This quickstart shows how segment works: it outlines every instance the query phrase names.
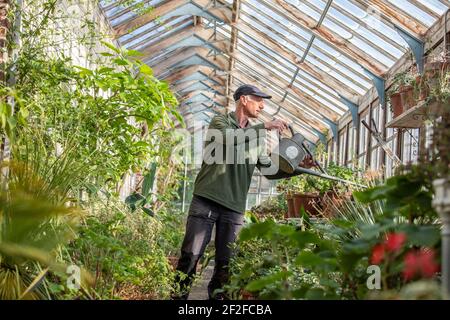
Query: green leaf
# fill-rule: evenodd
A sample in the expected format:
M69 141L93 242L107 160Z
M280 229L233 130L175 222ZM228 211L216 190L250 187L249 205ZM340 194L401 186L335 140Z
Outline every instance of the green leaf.
M266 236L269 232L273 230L276 226L275 222L272 220L266 220L266 221L259 223L253 224L243 229L240 233L240 241L247 241L253 238L262 237Z
M338 299L338 296L335 294L331 294L324 291L323 289L319 288L312 288L306 293L305 298L309 300L319 300Z
M154 162L150 165L150 168L149 173L145 175L142 187L142 192L144 196L144 197L148 197L149 193L150 194L154 184L156 174L157 164L158 163Z
M101 41L101 43L110 49L118 54L120 53L120 49L119 49L112 44L104 41Z
M317 244L320 242L320 238L315 234L309 231L299 231L294 233L291 237L298 245L301 248L305 247L306 244Z
M126 66L130 64L131 63L127 60L122 58L117 58L113 60L114 63L120 66Z
M147 75L151 76L153 75L153 71L148 65L144 64L140 66L140 72Z
M343 251L347 253L361 254L365 254L371 251L372 244L366 240L362 239L355 239L350 242L344 243L343 247Z
M107 57L111 57L115 55L112 54L107 52L101 52L100 55Z
M143 207L141 208L147 215L148 213L148 215L153 217L154 215L154 213L151 209Z
M300 266L307 267L311 267L316 266L323 263L324 261L325 260L316 254L310 251L302 251L297 257L295 261L296 264Z
M110 73L110 72L115 70L114 68L106 67L101 67L98 71L98 73L102 74L106 73Z
M304 298L306 294L310 289L312 287L308 286L305 286L298 289L293 290L292 293L292 297L296 299L300 299Z
M125 55L132 57L139 56L143 56L143 53L139 51L135 50L126 50Z
M433 247L437 245L441 239L440 230L439 226L432 225L426 226L406 225L400 229L407 234L408 243L412 245L418 246Z
M254 280L247 285L245 289L251 292L260 291L266 287L282 280L286 280L288 277L292 275L292 272L288 271L281 271L276 273Z
M351 252L349 253L341 253L339 261L339 265L342 271L346 273L351 273L354 269L359 261L364 257L367 255L363 254L359 254Z

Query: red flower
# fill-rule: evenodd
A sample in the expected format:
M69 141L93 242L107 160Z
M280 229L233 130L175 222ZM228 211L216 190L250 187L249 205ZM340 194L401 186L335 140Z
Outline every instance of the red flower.
M435 263L435 253L433 249L422 249L418 254L418 256L420 264L420 269L423 276L428 278L432 277L435 273L439 271L439 265Z
M417 271L417 267L418 261L416 254L414 251L410 251L405 255L404 259L404 263L403 276L405 280L409 280L413 278Z
M404 244L406 240L406 235L403 233L388 233L386 237L385 242L386 250L390 252L397 252L401 249Z
M404 266L403 275L405 280L409 280L418 274L426 278L433 277L435 273L439 271L439 265L435 261L435 253L433 249L427 248L419 251L415 251L411 250L405 255L404 262Z
M382 244L376 244L372 250L371 261L372 264L378 264L382 262L384 258L385 252L385 246Z

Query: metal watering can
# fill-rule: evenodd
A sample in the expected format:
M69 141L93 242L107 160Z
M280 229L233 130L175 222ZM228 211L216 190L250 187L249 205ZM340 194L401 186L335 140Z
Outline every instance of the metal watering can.
M278 160L279 167L281 171L290 174L294 173L295 170L299 163L307 156L307 152L305 148L305 139L303 135L299 133L295 133L292 126L290 124L289 126L292 136L291 138L281 138L279 142L278 148L276 148L276 151L271 154L272 160Z
M319 163L314 159L313 155L305 143L305 137L301 134L294 131L292 125L287 125L292 135L292 138L281 138L278 147L274 150L277 150L270 155L273 163L279 163L279 169L277 173L273 175L265 175L266 178L270 180L275 180L293 177L302 174L307 174L326 179L353 185L364 188L368 187L351 181L328 175L327 173ZM321 172L318 172L313 170L300 167L299 165L307 156L310 156Z

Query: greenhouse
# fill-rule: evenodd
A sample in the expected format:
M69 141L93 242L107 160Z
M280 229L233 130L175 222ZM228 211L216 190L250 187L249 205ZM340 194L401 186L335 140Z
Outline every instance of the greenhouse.
M0 0L0 300L431 300L450 300L450 0ZM188 304L178 314L189 314Z

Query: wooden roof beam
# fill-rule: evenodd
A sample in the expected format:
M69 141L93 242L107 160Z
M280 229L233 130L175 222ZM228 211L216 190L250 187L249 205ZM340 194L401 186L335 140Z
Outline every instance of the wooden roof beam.
M195 66L190 66L180 70L178 70L163 79L170 83L174 83L187 77L197 72L200 72L204 74L212 81L218 83L223 87L225 86L226 78L225 76L221 76L214 74L214 69L205 66L201 66L193 65Z
M187 0L171 0L161 5L156 7L148 13L127 19L119 24L114 28L115 33L115 37L117 38L130 32L130 31L138 28L159 17L164 15L171 11L172 11L181 6L190 2Z
M240 0L233 0L232 10L231 29L231 34L229 48L229 52L230 54L228 70L230 72L227 77L226 87L225 91L227 96L229 95L231 82L232 82L232 76L231 72L234 67L234 61L233 54L236 48L237 42L238 36L237 38L238 30L236 27L238 23L239 17L240 4ZM227 101L226 107L229 108L230 104L230 98Z
M168 14L183 6L189 6L197 10L202 10L209 15L217 18L229 24L231 20L231 11L225 7L216 8L211 6L211 0L170 0L161 5L156 7L148 13L127 19L115 27L115 37L117 38L148 23L157 18ZM180 12L180 15L189 14L191 10L187 9L186 12Z
M375 0L366 1L362 0L352 0L359 4L367 10L372 9L370 10L376 9L380 13L384 15L390 22L395 24L404 28L409 31L418 38L423 38L428 31L428 27L424 25L418 21L413 16L406 13L401 7L397 7L385 1Z
M160 74L165 71L178 64L196 55L212 65L214 65L217 69L221 70L225 70L228 64L228 60L222 56L207 56L210 54L208 49L200 47L188 47L184 49L178 54L152 67L155 74L156 75Z
M290 20L297 24L299 24L308 29L316 36L323 41L327 42L329 44L334 48L374 74L381 77L388 71L387 67L359 48L346 39L335 33L323 26L316 28L316 22L315 20L299 10L294 6L282 0L274 0L279 6L269 5L267 0L260 0L272 10L279 12Z
M346 86L337 79L307 61L300 63L300 58L294 53L288 50L280 44L268 37L260 31L256 30L244 23L241 23L238 28L242 32L256 41L258 41L263 45L277 53L284 58L290 61L302 70L342 95L349 100L358 105L358 103L360 96L356 91L351 88Z

